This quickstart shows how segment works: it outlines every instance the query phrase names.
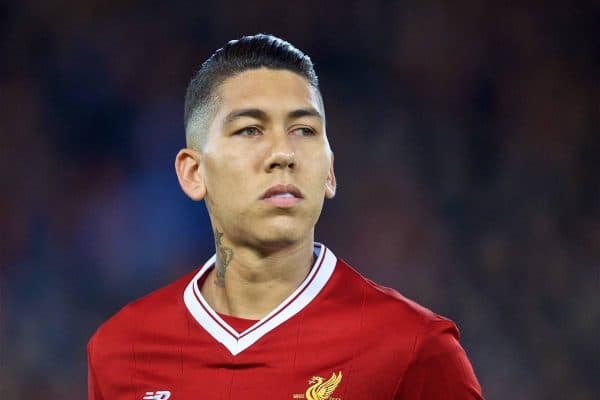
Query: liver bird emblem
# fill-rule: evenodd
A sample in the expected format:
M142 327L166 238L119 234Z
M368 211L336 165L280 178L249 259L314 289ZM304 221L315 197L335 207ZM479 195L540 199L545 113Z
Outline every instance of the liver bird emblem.
M334 372L330 378L325 381L324 378L317 376L313 376L309 381L310 386L307 390L305 394L307 400L325 400L329 399L342 379L342 375L341 371L337 374Z

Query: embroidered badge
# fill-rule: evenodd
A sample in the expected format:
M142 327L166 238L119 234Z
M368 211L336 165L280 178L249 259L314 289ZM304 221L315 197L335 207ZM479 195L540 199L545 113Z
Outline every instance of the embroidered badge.
M307 400L339 400L339 398L332 398L331 396L341 381L342 379L342 373L341 371L336 374L335 371L330 378L326 380L319 376L313 376L308 382L310 386L309 386L304 395L298 394L293 395L293 399L300 399L304 398Z

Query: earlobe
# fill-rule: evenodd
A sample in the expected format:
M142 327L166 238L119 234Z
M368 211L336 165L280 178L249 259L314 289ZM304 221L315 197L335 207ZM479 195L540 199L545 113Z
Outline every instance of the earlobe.
M334 171L333 162L333 154L329 170L325 184L326 191L325 192L325 197L328 199L332 199L335 195L337 186L336 179Z
M194 201L201 201L205 196L206 192L206 188L201 169L201 155L198 151L186 148L179 151L175 160L175 170L182 190Z

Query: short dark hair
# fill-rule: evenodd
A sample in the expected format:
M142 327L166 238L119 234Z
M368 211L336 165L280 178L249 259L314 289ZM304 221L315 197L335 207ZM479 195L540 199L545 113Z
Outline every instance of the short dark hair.
M288 42L275 36L267 34L258 34L251 36L245 36L237 40L230 41L223 47L219 49L207 59L193 77L188 85L185 98L184 123L189 147L196 139L190 137L190 120L199 114L209 114L210 107L214 102L214 91L226 79L248 70L264 67L277 70L288 70L294 72L303 77L316 89L320 96L318 80L313 64L310 57ZM208 129L208 125L202 128Z

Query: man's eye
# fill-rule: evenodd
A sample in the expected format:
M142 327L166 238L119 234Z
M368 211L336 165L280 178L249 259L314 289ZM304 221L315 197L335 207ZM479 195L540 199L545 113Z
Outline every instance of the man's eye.
M256 136L261 134L259 133L261 133L259 129L255 127L247 127L240 130L235 133L236 135L245 136Z
M314 129L307 127L299 127L295 129L294 128L293 133L294 133L301 136L313 136L316 134L314 130Z

